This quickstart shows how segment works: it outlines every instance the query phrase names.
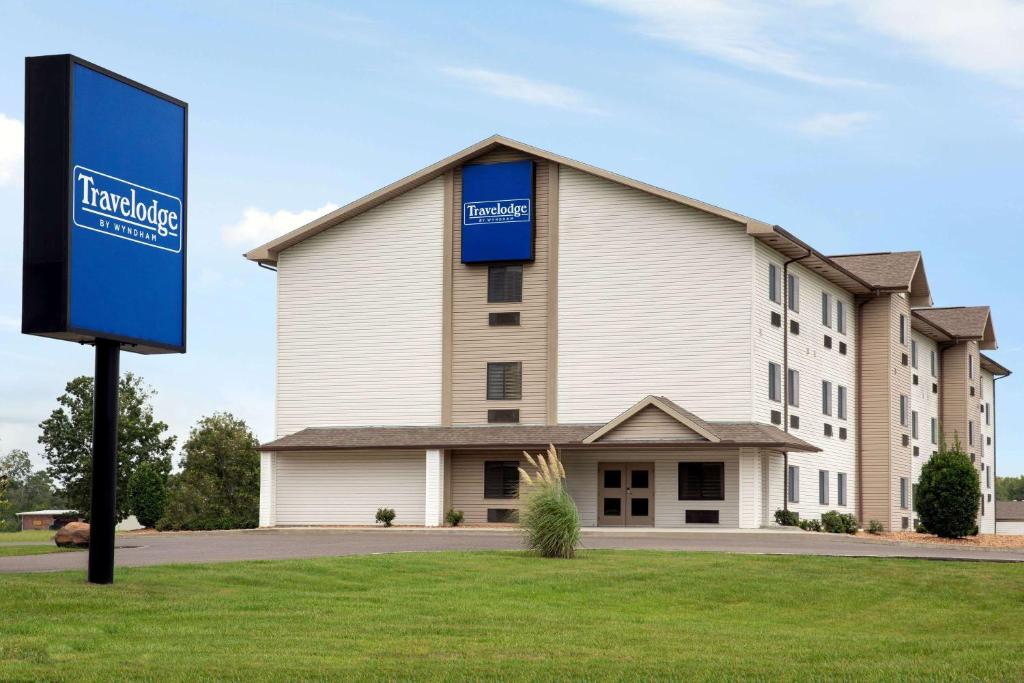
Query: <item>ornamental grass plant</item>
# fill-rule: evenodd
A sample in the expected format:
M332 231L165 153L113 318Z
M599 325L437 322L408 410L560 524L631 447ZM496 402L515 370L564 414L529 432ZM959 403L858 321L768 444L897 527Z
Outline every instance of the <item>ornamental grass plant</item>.
M526 544L529 549L544 557L568 559L574 557L581 540L581 532L579 514L575 503L565 488L565 471L554 446L550 445L546 454L540 454L535 457L524 451L524 456L535 470L533 477L524 468L519 468L521 479L526 483L524 504L520 516L520 524L524 531Z

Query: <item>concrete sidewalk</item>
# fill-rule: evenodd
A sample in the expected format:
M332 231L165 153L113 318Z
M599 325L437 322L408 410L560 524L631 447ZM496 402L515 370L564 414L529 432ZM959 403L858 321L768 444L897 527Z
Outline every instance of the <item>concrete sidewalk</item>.
M212 532L192 532L118 536L117 564L120 568L168 564L225 562L247 560L271 560L402 552L490 550L509 550L522 548L519 532L514 529L266 529ZM828 534L783 532L770 530L742 532L688 531L643 532L586 530L583 547L594 549L653 549L671 551L789 554L864 557L915 558L949 560L1024 562L1024 551L906 544ZM0 573L86 570L87 552L0 557Z

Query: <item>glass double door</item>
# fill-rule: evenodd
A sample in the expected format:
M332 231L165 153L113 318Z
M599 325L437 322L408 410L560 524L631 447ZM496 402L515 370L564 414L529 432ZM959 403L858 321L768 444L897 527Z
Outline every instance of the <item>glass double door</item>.
M599 463L598 482L598 526L653 526L655 521L654 494L654 463Z

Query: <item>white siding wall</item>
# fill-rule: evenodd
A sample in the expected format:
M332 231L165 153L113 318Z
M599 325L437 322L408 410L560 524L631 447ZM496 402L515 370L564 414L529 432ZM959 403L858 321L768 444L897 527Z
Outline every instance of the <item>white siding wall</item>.
M563 166L560 177L559 210L558 353L558 414L560 423L607 421L647 394L663 394L705 419L747 419L750 413L750 266L753 240L746 235L743 226Z
M856 513L857 491L856 446L857 440L856 351L857 336L856 313L853 296L798 263L792 263L788 269L799 278L799 313L789 312L789 319L799 321L799 334L789 336L789 366L800 373L799 407L790 409L790 415L799 415L799 427L789 430L796 436L822 449L822 453L790 453L789 464L800 467L799 503L789 505L804 518L816 517L829 510ZM753 409L748 419L770 425L771 410L784 411L783 403L768 400L768 363L783 364L783 330L770 324L770 313L775 311L782 315L785 299L780 303L771 302L768 295L768 263L776 263L782 280L783 256L757 241L753 274L753 354L752 375ZM822 382L826 380L832 382L832 416L825 416L822 411ZM829 471L829 501L827 505L819 505L819 470ZM839 420L837 414L837 394L839 385L847 387L847 420ZM822 324L822 291L831 294L831 329ZM837 504L837 475L840 471L847 475L846 506ZM836 330L836 301L843 301L846 309L846 335ZM769 486L782 490L782 471L780 466ZM826 422L833 426L833 437L823 436ZM833 338L833 348L823 347L826 333ZM843 440L838 437L841 426L847 429L847 438ZM847 353L843 356L839 350L840 342L847 343Z
M392 507L396 513L395 525L424 525L426 471L424 451L369 451L328 453L302 452L276 454L276 525L373 525L377 508Z
M685 527L685 509L720 510L719 527L739 527L739 469L737 451L716 450L677 452L661 449L646 451L634 450L619 452L603 449L599 451L576 451L564 450L562 454L569 492L578 506L582 526L597 526L598 462L653 462L655 466L655 527ZM725 476L725 499L721 501L678 501L678 462L724 462ZM690 525L705 527L709 525Z
M279 256L278 273L277 435L281 436L312 426L367 425L439 425L441 416L443 216L443 180L438 178L288 249Z
M939 448L938 443L931 443L931 418L938 419L940 395L932 390L933 384L939 384L938 374L941 366L941 359L936 363L936 375L932 376L930 356L932 352L938 349L937 343L913 329L911 339L917 343L918 351L918 367L910 370L918 376L918 386L911 385L911 410L918 413L919 427L918 438L911 441L912 445L918 447L918 456L912 456L912 483L916 484L919 480L922 467ZM941 425L938 426L937 441L941 433Z
M276 490L275 483L275 453L263 452L261 456L259 513L259 526L264 527L274 526L275 521L274 515L275 507L274 495Z
M982 370L980 386L980 402L984 409L980 416L980 429L979 434L981 439L978 451L978 455L985 469L980 472L982 495L984 499L984 514L979 525L979 532L984 533L994 533L996 528L995 521L995 477L996 473L995 462L995 426L996 416L993 408L994 384L994 378L990 372ZM993 410L990 416L989 410Z
M1000 535L1024 535L1024 521L1000 521L997 528Z
M739 495L738 501L739 509L739 527L744 528L757 528L763 526L763 471L761 450L753 448L743 448L739 450L738 461Z

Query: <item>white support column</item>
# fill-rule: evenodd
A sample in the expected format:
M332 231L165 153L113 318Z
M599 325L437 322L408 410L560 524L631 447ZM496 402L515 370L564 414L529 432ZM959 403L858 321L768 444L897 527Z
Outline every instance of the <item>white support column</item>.
M444 517L444 455L441 449L430 449L425 452L426 475L425 480L425 507L424 524L428 527L436 527L442 525Z
M783 482L784 458L782 454L769 452L764 452L762 459L762 499L763 507L762 526L776 526L774 512L782 507L785 494Z
M275 471L276 461L276 454L264 451L261 455L259 513L259 527L273 527L276 522L276 475Z
M759 528L762 523L763 504L762 499L762 479L761 450L754 448L740 448L738 457L739 469L739 528Z

